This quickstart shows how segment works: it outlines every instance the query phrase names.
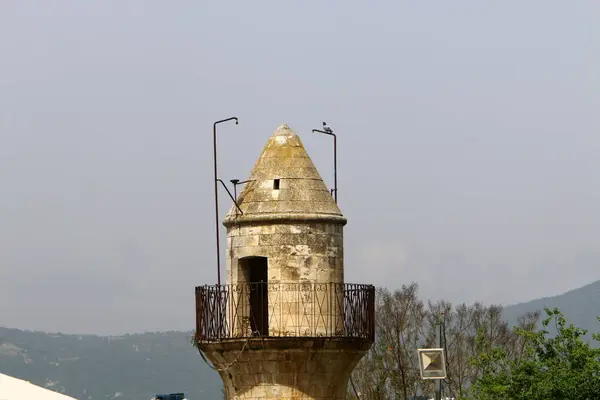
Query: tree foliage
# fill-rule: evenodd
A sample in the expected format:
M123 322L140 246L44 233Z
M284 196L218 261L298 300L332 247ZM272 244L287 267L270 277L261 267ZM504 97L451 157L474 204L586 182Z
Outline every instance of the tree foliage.
M481 334L477 339L477 346L487 348L472 359L472 363L485 373L473 383L473 398L480 400L543 400L552 399L575 400L588 400L600 398L600 349L591 347L583 338L587 331L568 324L564 316L558 309L545 309L547 316L542 323L543 328L537 332L520 329L516 332L523 344L524 350L521 357L513 358L502 348L491 346ZM600 342L600 335L594 334L593 339ZM556 331L551 334L550 327Z

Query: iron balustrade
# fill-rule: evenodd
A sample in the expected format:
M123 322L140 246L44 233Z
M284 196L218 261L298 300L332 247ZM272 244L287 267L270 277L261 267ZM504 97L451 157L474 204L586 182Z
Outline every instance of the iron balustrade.
M374 313L375 289L373 285L338 283L252 283L202 286L196 287L196 341L200 342L257 337L325 337L354 338L374 341Z

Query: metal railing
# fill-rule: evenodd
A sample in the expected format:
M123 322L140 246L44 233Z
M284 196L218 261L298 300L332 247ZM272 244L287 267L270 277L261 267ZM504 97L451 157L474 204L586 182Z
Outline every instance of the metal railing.
M372 285L333 283L262 283L255 283L202 286L196 287L196 341L200 342L253 337L335 337L374 340L374 311L375 289Z

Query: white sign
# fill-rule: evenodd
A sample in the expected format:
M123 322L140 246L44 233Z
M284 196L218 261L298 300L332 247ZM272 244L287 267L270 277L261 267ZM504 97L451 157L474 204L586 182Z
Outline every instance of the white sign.
M435 348L431 349L418 349L419 365L422 379L442 379L446 378L446 366L445 362L444 349L440 348Z

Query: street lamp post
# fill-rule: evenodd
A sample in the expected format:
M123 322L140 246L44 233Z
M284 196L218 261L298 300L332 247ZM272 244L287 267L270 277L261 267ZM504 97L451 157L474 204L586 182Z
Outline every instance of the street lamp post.
M214 172L214 186L215 208L216 239L217 265L217 276L218 286L220 289L221 281L220 254L219 220L218 186L219 181L218 176L217 167L217 125L221 123L227 122L233 120L238 124L238 117L231 117L226 119L225 119L214 122L213 127L213 150Z
M332 189L332 191L334 195L334 199L337 205L338 199L337 176L337 138L334 132L332 131L330 132L322 130L317 129L313 129L312 132L314 133L316 132L328 135L333 136L334 140L334 189Z

